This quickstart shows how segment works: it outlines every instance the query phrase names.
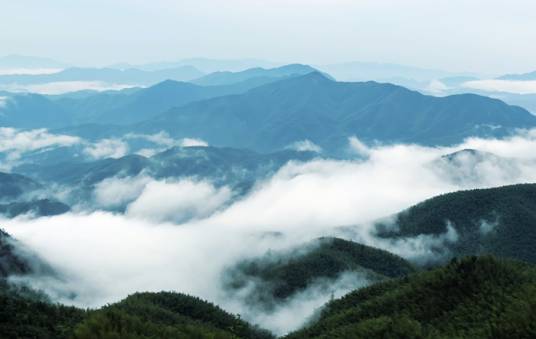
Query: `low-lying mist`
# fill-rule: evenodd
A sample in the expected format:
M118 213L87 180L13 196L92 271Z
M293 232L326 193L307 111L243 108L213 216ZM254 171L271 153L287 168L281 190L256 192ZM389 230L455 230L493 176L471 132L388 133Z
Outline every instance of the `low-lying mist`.
M468 139L463 144L451 147L434 148L413 145L365 146L353 138L350 143L357 156L352 160L319 159L307 162L290 162L269 178L256 183L251 191L244 196L237 195L228 187L218 187L206 180L187 178L170 181L143 176L127 178L109 178L94 189L95 205L87 210L53 217L31 218L25 217L1 221L2 227L38 254L60 273L61 281L35 277L28 281L32 286L45 290L55 301L86 307L96 307L119 300L136 291L152 291L169 290L192 294L212 301L254 323L280 334L300 327L330 296L313 286L268 313L263 313L239 298L229 299L222 283L222 275L228 267L241 260L262 255L269 250L285 250L321 236L348 236L340 226L352 226L354 240L385 249L410 259L424 255L440 241L456 241L456 234L446 234L444 239L420 237L399 242L389 242L376 238L372 231L374 221L389 216L423 200L444 193L460 190L536 181L536 129L503 140ZM367 284L366 279L355 276L341 276L333 287L335 296ZM127 205L123 214L94 210L118 201Z

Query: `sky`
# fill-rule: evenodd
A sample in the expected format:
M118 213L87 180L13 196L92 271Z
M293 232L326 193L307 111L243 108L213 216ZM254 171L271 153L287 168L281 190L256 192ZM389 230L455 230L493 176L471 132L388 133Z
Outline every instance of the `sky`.
M0 0L0 55L17 54L50 57L79 65L104 65L117 62L143 63L197 57L220 58L256 58L282 62L296 62L319 64L354 61L388 62L455 71L490 73L525 72L536 69L536 2L531 0L310 0L23 0Z

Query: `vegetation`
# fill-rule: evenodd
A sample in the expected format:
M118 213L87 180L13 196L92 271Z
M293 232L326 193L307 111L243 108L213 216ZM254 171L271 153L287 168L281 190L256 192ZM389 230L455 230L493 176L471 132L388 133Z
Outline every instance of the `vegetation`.
M253 280L257 282L249 297L251 302L263 304L270 307L273 300L280 301L304 290L321 279L328 279L332 281L344 272L362 272L369 281L378 281L387 278L403 276L414 271L413 266L403 259L386 251L381 250L338 238L322 238L284 253L269 253L262 257L242 262L227 272L226 278L226 285L232 289L240 289Z
M489 257L469 257L459 261L454 259L445 267L382 283L353 292L340 299L329 303L322 312L319 320L309 327L291 334L287 338L451 338L532 338L536 336L536 269L528 264L500 260Z
M496 188L471 190L446 194L428 200L413 207L399 214L396 219L396 229L387 225L378 225L379 236L393 238L418 236L424 234L438 235L447 232L447 222L454 227L458 235L458 240L447 246L447 250L456 256L491 254L500 257L506 257L536 263L536 253L533 248L536 243L536 184L522 184Z
M89 313L88 317L75 328L74 338L205 338L271 338L270 333L254 328L240 319L201 299L177 293L165 292L158 293L137 293L120 302Z

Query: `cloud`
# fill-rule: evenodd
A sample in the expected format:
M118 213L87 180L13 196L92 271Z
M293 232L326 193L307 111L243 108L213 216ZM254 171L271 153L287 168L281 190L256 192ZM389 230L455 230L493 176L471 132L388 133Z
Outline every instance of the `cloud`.
M85 153L94 159L113 158L119 158L125 156L128 152L128 144L121 140L117 139L103 139L93 144L89 144L84 150L84 154Z
M207 182L188 179L184 179L179 181L152 181L148 182L138 198L129 205L126 212L127 216L154 220L158 222L168 221L179 223L195 218L203 218L208 216L223 206L232 196L232 192L228 187L217 188Z
M140 175L135 177L127 177L119 178L115 177L106 179L96 184L93 193L97 208L112 209L122 207L138 198L145 188L145 187L152 179L145 175Z
M207 147L208 145L209 144L205 141L200 139L189 138L185 138L180 141L180 146L183 147Z
M98 81L60 81L58 82L53 82L41 84L30 84L26 85L18 84L6 84L0 85L0 90L12 92L29 92L50 95L54 95L86 90L98 91L119 90L136 87L142 87L138 86L123 84L109 83Z
M88 211L46 218L2 220L1 224L18 239L42 256L64 275L65 285L53 284L44 279L33 279L31 283L49 293L56 301L83 306L98 306L118 300L135 291L173 290L199 296L240 314L247 314L248 319L281 333L291 330L304 323L310 315L311 308L329 298L329 293L321 293L316 297L294 299L276 313L251 312L251 306L237 299L230 299L219 282L225 269L244 259L261 256L269 250L285 250L324 235L340 236L385 249L416 261L435 253L433 249L458 240L454 225L447 226L447 233L437 236L420 236L393 241L375 238L372 226L375 220L389 216L425 199L444 193L465 189L529 182L536 182L536 129L503 140L471 138L460 145L437 148L412 145L366 146L351 138L350 142L364 157L354 160L315 160L303 163L291 161L272 176L256 183L248 195L236 198L228 188L215 186L209 182L186 179L178 181L159 180L142 176L110 180L97 185L94 198L103 205L112 206L115 201L127 204L126 214ZM440 157L465 149L478 149L480 158L462 157L452 163L450 171L441 171ZM459 180L460 173L472 173L468 180ZM504 166L496 157L507 159L511 166Z
M54 134L50 133L45 129L24 130L23 131L7 127L0 127L0 157L4 152L5 158L0 167L5 170L9 170L13 166L14 166L23 154L28 152L54 148L64 146L72 146L82 142L81 138L66 135Z
M64 69L58 68L0 68L0 75L37 75L50 74L57 73L63 70Z
M361 156L365 157L369 155L369 151L370 151L369 147L359 140L357 137L354 136L349 138L349 141L350 149L358 155Z
M306 140L299 141L295 142L286 148L301 152L313 152L320 153L322 152L322 148L311 141L306 139Z
M127 141L131 140L140 139L152 143L157 147L146 147L138 150L135 154L141 155L146 157L150 157L169 148L174 147L207 147L208 143L205 141L200 139L190 138L174 139L166 132L162 131L155 134L139 134L131 133L124 136L123 139Z
M442 81L435 79L431 81L430 81L424 90L429 93L436 96L440 96L445 94L449 88L450 87L446 86Z
M518 94L531 94L536 93L536 81L528 81L506 80L490 79L488 80L478 80L470 81L466 82L461 85L464 88L473 89L491 92L502 92Z
M6 106L8 98L9 97L4 96L0 96L0 109Z

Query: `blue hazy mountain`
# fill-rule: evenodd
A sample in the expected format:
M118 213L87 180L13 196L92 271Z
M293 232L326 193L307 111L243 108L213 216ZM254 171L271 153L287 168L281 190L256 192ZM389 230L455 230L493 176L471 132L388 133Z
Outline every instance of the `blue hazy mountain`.
M2 105L0 105L0 127L33 128L56 128L71 125L75 122L71 113L66 111L42 95L27 93L29 94L9 94L5 93Z
M43 185L28 177L22 175L11 173L6 173L0 172L0 215L10 218L25 214L30 214L36 216L45 216L61 214L69 211L70 207L65 204L47 196Z
M146 71L135 69L127 69L123 70L108 68L68 68L56 73L33 75L28 74L22 75L0 75L0 84L16 84L21 85L51 83L52 82L77 81L96 81L119 84L140 85L151 85L169 79L181 81L186 81L201 77L205 74L192 66L181 66L176 68L151 71Z
M281 65L281 63L276 63L264 60L254 59L221 59L199 58L190 58L177 61L158 62L134 65L127 63L118 63L110 66L110 68L124 69L133 68L150 71L174 68L184 66L192 66L206 73L210 73L224 71L239 72L251 68L261 67L266 68L272 68Z
M308 74L317 70L310 66L298 64L291 64L275 68L267 69L258 67L249 69L239 72L222 71L209 74L194 80L192 82L199 85L208 86L226 85L233 84L256 78L266 78L275 80L290 77Z
M460 142L468 136L504 136L518 128L528 128L536 126L536 117L520 107L510 106L499 100L470 94L441 97L426 96L399 86L373 82L349 83L332 81L316 71L306 75L280 81L255 88L241 95L226 96L192 103L182 107L173 109L135 127L137 131L148 133L167 131L172 136L201 138L213 146L244 147L264 152L281 149L296 141L307 139L330 151L338 150L346 144L348 137L355 136L367 142L378 141L386 143L411 142L429 145L442 145Z
M243 93L253 88L285 78L295 77L315 71L312 67L301 65L290 65L271 69L251 69L241 72L228 72L214 73L190 83L167 80L145 89L116 91L110 91L91 95L73 96L61 96L54 101L64 110L70 112L78 123L89 123L93 122L115 124L130 124L149 119L174 107L178 107L196 101L222 96Z
M508 74L498 77L498 79L503 80L512 80L525 81L536 80L536 70L532 72L525 73L519 74Z
M290 160L307 161L317 157L316 153L287 150L266 154L262 154L244 149L221 148L211 147L174 147L150 157L146 157L138 155L129 155L116 159L106 159L94 161L38 161L18 167L14 170L43 182L74 185L87 185L91 186L107 178L119 176L124 177L137 175L143 172L155 178L170 178L193 177L209 179L217 184L242 185L248 185L275 172Z

